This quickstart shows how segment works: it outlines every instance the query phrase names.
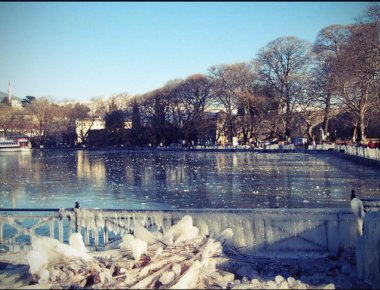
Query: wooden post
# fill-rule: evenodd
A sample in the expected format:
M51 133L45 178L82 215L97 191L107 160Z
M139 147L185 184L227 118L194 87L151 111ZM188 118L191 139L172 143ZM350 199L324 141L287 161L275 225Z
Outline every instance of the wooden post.
M86 225L85 232L85 245L88 246L89 246L90 243L89 242L90 238L89 240L90 237L89 236L90 232L89 234L89 229Z
M75 211L75 230L77 234L79 231L79 224L78 215L78 211L80 207L80 205L78 201L76 201L75 204L74 213Z
M104 244L105 246L108 242L108 238L107 225L107 221L105 220L104 226L104 230L103 235Z
M63 222L62 217L60 217L58 222L59 232L59 240L62 244L63 242Z
M50 224L50 238L54 239L54 219L51 219Z
M2 243L3 239L3 223L0 223L0 243Z
M99 244L99 237L98 228L96 227L97 228L93 230L94 240L94 245L96 249L98 248Z
M72 233L72 227L73 227L72 223L71 216L68 216L69 225L68 226L68 237L69 239Z

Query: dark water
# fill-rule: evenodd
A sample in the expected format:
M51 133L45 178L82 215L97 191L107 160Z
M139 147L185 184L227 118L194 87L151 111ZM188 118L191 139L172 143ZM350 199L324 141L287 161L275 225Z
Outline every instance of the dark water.
M380 197L380 181L378 169L355 164L326 154L277 153L229 152L139 152L117 151L36 151L28 153L8 152L0 152L0 207L56 208L73 207L75 201L79 201L82 207L130 209L214 208L325 207L348 207L350 191L353 187L360 197Z

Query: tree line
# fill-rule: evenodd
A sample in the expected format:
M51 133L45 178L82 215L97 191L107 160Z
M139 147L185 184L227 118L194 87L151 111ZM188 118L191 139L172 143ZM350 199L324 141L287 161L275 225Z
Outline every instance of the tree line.
M305 134L310 141L318 139L318 129L322 129L325 134L330 133L330 138L348 137L355 141L362 142L366 140L368 128L371 124L375 129L371 137L379 137L380 103L379 89L380 59L380 6L376 3L369 6L364 14L351 25L333 25L323 28L318 34L313 44L294 36L280 37L270 42L258 51L256 57L249 62L230 64L221 64L210 67L207 74L196 74L184 79L172 80L162 87L141 95L131 96L126 93L115 95L106 100L102 98L94 98L88 103L75 103L57 104L45 97L38 98L26 97L23 101L23 109L12 108L5 103L1 105L0 127L5 134L9 131L33 131L40 145L57 140L72 145L78 136L83 144L87 144L89 132L84 130L76 137L75 129L78 124L77 120L85 118L93 120L100 116L105 122L106 132L100 136L100 142L111 144L143 145L148 144L168 144L182 140L187 143L196 141L202 136L207 136L211 124L218 124L217 133L224 136L228 142L232 142L233 137L239 135L243 145L252 142L257 144L262 140L287 140L297 134ZM125 126L129 120L131 125Z

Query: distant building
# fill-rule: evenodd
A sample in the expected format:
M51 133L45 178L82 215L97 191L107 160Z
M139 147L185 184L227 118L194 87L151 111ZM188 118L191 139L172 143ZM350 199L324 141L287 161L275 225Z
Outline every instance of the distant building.
M0 91L0 103L4 103L9 104L13 107L18 108L22 108L22 99L12 95L11 97L11 101L9 103L9 95L6 93Z
M76 120L76 128L77 142L80 143L85 143L86 140L91 129L92 130L100 130L105 129L105 121L100 117L96 117L92 118L88 117L89 118L85 118Z
M76 127L77 143L85 143L90 131L104 130L105 128L105 121L100 117L86 117L88 118L78 119L76 121ZM125 129L131 129L132 127L132 122L130 121L126 121L125 124Z
M22 108L22 103L21 99L11 94L11 84L9 80L8 89L8 93L0 92L0 103L4 103L8 104L13 107L18 108Z

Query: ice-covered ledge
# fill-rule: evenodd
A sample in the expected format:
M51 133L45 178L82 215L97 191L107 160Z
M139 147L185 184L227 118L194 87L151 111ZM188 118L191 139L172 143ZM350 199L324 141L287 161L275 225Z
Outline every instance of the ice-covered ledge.
M354 246L357 238L354 218L350 209L341 208L311 209L243 209L226 210L222 209L164 210L105 210L80 208L75 211L61 211L62 215L69 215L71 220L76 219L80 228L85 234L88 243L93 236L95 243L99 243L99 234L101 234L100 238L106 245L110 235L122 235L128 232L132 232L135 224L141 224L152 231L167 231L169 227L186 215L192 215L195 226L199 228L200 234L209 235L216 235L227 228L231 228L233 232L233 245L241 251L253 254L273 252L296 252L333 253L337 251L340 245L345 246Z
M34 232L58 239L62 242L67 241L72 232L80 231L84 237L86 245L99 250L126 233L133 233L135 224L142 225L151 231L160 231L164 233L185 215L193 216L194 226L199 228L200 234L212 237L227 228L231 228L233 232L232 244L241 252L258 255L274 253L278 254L285 253L289 254L312 253L320 254L335 253L341 246L354 246L357 239L356 232L356 224L350 208L288 209L273 208L263 209L211 209L155 210L129 210L73 208L69 209L55 209L51 215L40 215L37 223L33 221L33 226L26 230L22 226L26 222L24 217L13 212L11 216L0 211L0 243L9 246L17 240L6 234L5 225L16 228L19 233L14 233L13 237ZM37 229L41 224L45 229Z

